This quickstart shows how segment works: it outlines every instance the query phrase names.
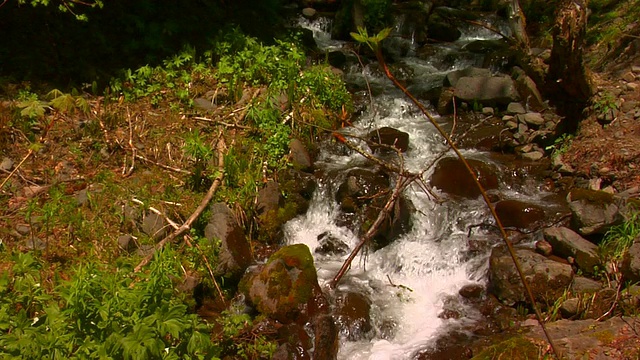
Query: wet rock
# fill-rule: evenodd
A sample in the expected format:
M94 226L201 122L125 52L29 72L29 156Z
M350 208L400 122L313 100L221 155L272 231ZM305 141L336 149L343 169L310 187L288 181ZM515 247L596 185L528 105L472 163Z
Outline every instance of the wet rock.
M552 247L550 243L544 240L540 240L535 243L535 248L536 252L546 257L548 257L552 255L552 251L553 251Z
M544 157L544 153L541 151L530 151L532 152L522 153L520 156L524 159L532 161L537 161L543 158Z
M640 236L634 240L634 242L625 254L623 260L621 268L622 273L625 280L632 282L636 282L640 281Z
M486 116L493 116L494 114L494 109L491 107L483 107L482 110L482 114Z
M374 195L379 194L388 189L390 184L388 176L381 172L375 172L364 169L354 169L349 172L344 182L340 185L336 194L336 200L343 211L351 213L357 212L366 202L366 198L370 198Z
M443 19L438 16L432 15L429 19L427 26L427 37L431 40L438 42L451 42L455 41L460 38L462 33L456 26Z
M599 282L582 276L575 276L571 284L571 288L570 289L573 293L577 294L581 294L588 293L588 294L595 293L601 290L602 286Z
M613 226L621 223L624 220L620 213L618 204L614 196L606 192L575 188L567 195L567 199L572 215L572 228L582 235L603 234Z
M513 227L521 229L530 229L536 225L545 218L545 215L543 209L537 205L516 200L505 200L498 202L495 206L495 210L504 227Z
M253 260L251 253L250 245L243 231L232 212L225 203L215 203L210 206L211 216L208 223L205 228L205 237L211 241L217 240L221 242L220 251L218 258L218 263L215 269L215 275L222 276L235 280L239 279Z
M507 41L501 40L475 40L467 44L462 47L462 50L467 51L474 53L481 54L487 54L491 52L496 52L496 51L505 49L508 45Z
M155 213L150 212L143 219L141 228L144 233L155 240L159 240L163 238L167 235L168 231L168 225L163 217Z
M469 284L464 286L458 291L459 295L467 299L476 299L480 298L483 294L485 289L483 285L477 284Z
M507 77L461 77L456 84L454 92L456 98L470 103L477 102L487 105L506 105L511 102L518 101L520 97L511 78Z
M270 211L277 210L280 206L283 200L279 185L276 181L268 181L261 190L260 188L257 196L256 207L258 214L262 214L266 213Z
M558 256L566 258L573 257L578 268L587 273L593 273L595 267L600 264L597 246L582 237L570 229L565 227L554 227L543 230L543 237L552 245L554 253Z
M292 164L295 169L307 172L311 172L313 169L313 163L310 155L303 143L297 139L292 139L289 145L289 155L291 159Z
M455 90L452 86L447 88L443 88L437 101L436 110L440 115L448 115L453 113L453 106L454 92Z
M342 241L338 239L330 233L325 232L317 236L318 238L319 246L315 249L315 253L323 255L339 255L346 254L349 249L348 245Z
M418 360L463 360L470 359L473 354L472 349L468 346L470 341L469 335L461 332L455 332L453 333L449 333L436 340L434 345L429 347L427 350L420 351L413 359Z
M469 67L464 69L452 71L447 74L442 85L447 86L455 86L460 78L465 77L490 77L491 73L489 69L472 67Z
M412 227L411 214L416 211L412 202L402 195L396 202L390 214L390 218L382 223L379 228L377 233L372 240L372 247L375 251L388 245L399 236L410 231ZM361 229L363 233L368 230L367 226L374 223L377 218L381 209L386 201L381 198L374 204L365 210L365 221Z
M338 327L334 321L333 317L329 315L319 316L314 323L314 332L315 336L313 358L315 360L335 360L337 356L339 344L339 336Z
M337 50L332 50L334 51L329 51L327 55L327 62L334 68L341 70L345 70L345 64L347 64L347 56L343 51Z
M515 250L516 256L521 266L523 272L528 281L535 299L544 304L551 304L562 295L567 286L571 283L573 273L570 265L551 260L529 249L520 248ZM512 259L505 247L500 246L493 249L490 257L489 268L489 291L505 304L511 306L519 302L527 302L525 291Z
M305 330L303 326L293 323L295 324L289 324L282 326L278 329L278 338L286 342L281 345L273 356L272 360L278 359L289 360L310 360L309 350L311 350L312 346L311 340Z
M371 131L367 136L373 144L371 146L374 151L385 148L381 146L375 146L378 144L394 147L402 152L406 152L408 150L409 142L409 134L390 127L383 127L376 130Z
M336 320L340 333L351 341L355 341L363 339L367 337L368 333L372 330L371 317L370 313L371 309L371 304L367 297L361 294L353 292L348 292L338 296L336 300Z
M480 196L480 192L475 182L462 162L457 158L448 157L441 159L438 163L430 180L431 185L448 194L467 198L474 199ZM497 170L488 164L478 160L472 159L467 159L470 165L475 171L477 177L485 190L498 189L498 179L496 174Z
M302 244L297 244L284 247L274 253L264 265L257 267L245 275L240 283L239 288L247 297L251 304L261 313L284 324L293 323L301 313L307 303L312 298L313 288L318 287L316 270L314 266L313 259L308 247Z

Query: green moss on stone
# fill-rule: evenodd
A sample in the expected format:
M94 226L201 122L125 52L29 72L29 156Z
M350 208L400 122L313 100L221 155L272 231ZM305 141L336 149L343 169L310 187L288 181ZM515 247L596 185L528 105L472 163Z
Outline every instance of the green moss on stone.
M540 358L541 350L538 346L525 338L521 336L517 336L493 345L485 349L473 358L473 360L484 360L505 359L513 360L538 359Z
M572 201L586 200L587 201L594 204L608 204L612 203L614 199L612 194L602 191L597 191L588 189L576 188L571 191L570 195Z

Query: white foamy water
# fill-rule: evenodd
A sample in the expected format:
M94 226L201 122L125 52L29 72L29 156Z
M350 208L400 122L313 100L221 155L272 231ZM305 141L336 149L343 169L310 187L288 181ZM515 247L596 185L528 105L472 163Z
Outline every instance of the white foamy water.
M371 300L371 317L373 329L366 339L355 341L341 340L338 358L346 360L393 360L412 359L422 350L426 349L436 337L462 322L474 321L472 318L454 319L441 319L438 315L442 312L445 298L455 294L466 284L484 282L483 275L486 268L486 254L472 260L461 255L467 250L467 230L470 225L481 223L490 217L481 200L437 202L419 186L414 184L403 193L417 209L412 215L412 230L396 239L389 245L377 251L355 259L349 271L338 286L338 291L354 291L365 295ZM381 95L375 97L371 106L352 127L343 131L352 135L365 136L370 130L387 126L409 133L410 146L403 159L404 167L413 172L425 171L423 177L427 181L434 168L428 166L446 149L442 139L424 116L394 88L387 79L374 76L370 70L356 67L346 74L347 81L359 84L365 83L364 75L372 86L383 90ZM287 223L285 227L285 239L289 244L300 243L306 244L314 255L320 283L325 289L348 255L332 256L315 254L320 235L328 233L353 249L359 241L357 235L338 224L339 208L331 189L337 189L341 178L350 168L366 166L367 161L357 153L342 156L321 152L315 165L333 174L338 174L331 184L320 184L307 213ZM427 60L406 57L402 62L422 82L440 82L446 72L471 65L468 59L462 59L446 70L439 70ZM299 24L313 30L319 46L330 49L341 44L328 39L329 24L325 21L311 22L304 20ZM463 29L462 44L478 38L496 38L496 34L484 29L477 30ZM471 150L464 153L470 157L484 157L481 153ZM451 50L443 46L443 51Z

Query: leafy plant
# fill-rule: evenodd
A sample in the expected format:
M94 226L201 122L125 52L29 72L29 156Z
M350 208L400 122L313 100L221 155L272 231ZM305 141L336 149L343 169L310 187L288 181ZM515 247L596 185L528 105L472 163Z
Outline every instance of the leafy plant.
M199 191L207 180L204 174L208 162L213 158L213 149L205 143L198 130L197 130L190 133L185 139L185 145L183 146L183 150L187 156L191 158L195 162L194 169L191 176L190 182L195 191Z
M618 111L618 105L614 96L610 93L607 92L602 95L596 99L596 100L593 104L593 108L598 115L604 116L611 111Z
M635 207L628 215L626 219L622 224L614 226L609 230L606 233L603 240L600 245L600 252L605 257L616 261L621 260L627 250L633 243L634 239L640 235L640 212Z
M554 157L556 154L562 155L568 151L572 143L573 139L573 135L565 133L559 137L555 139L553 144L546 147L545 148L546 151L550 151Z

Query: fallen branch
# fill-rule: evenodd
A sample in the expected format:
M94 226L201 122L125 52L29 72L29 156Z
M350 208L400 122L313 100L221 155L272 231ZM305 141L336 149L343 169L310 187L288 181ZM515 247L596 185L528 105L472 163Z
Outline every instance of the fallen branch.
M155 253L164 247L167 243L172 241L179 236L190 230L192 224L196 220L209 204L218 188L222 183L224 176L224 172L220 171L218 176L216 177L208 191L198 207L196 209L184 223L169 235L156 244L151 252L134 268L134 272L138 272L152 260ZM224 147L224 141L221 139L218 143L218 163L221 170L224 165L224 156L223 151Z
M135 154L134 157L157 166L162 168L168 170L179 173L187 174L188 175L192 175L192 172L190 171L178 168L171 167L157 162L155 162L142 156L138 154Z
M335 288L341 279L350 267L353 260L363 247L374 237L385 220L387 220L397 200L402 192L411 182L417 178L417 175L412 175L408 177L402 176L398 178L394 191L375 221L345 261L336 275L330 283L330 288Z

